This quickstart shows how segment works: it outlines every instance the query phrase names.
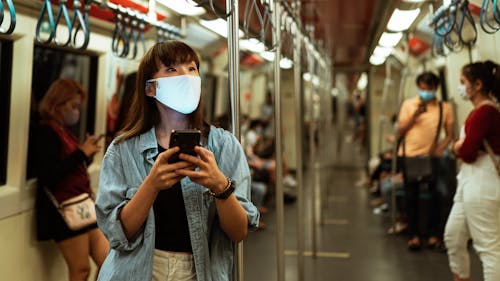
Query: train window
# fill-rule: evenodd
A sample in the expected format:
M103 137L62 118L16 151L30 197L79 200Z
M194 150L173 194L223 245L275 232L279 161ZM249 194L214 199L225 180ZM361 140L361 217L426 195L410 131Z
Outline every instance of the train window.
M7 165L8 137L10 109L11 81L12 57L12 42L8 41L0 40L0 116L0 186L5 185L6 181Z
M88 97L82 106L81 111L80 121L73 129L75 134L82 140L87 132L93 135L95 120L95 110L97 70L97 56L75 52L70 50L36 45L34 49L33 64L31 109L30 112L30 130L28 156L27 175L28 179L33 178L36 173L34 165L33 152L35 141L35 134L39 122L38 105L41 100L50 86L55 80L64 78L74 80L80 83L88 93Z

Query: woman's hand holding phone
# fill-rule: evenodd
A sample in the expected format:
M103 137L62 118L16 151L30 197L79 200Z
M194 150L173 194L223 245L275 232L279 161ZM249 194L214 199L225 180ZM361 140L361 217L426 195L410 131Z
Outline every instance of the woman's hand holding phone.
M105 136L102 134L97 137L93 135L86 134L85 140L84 141L79 147L88 158L90 158L101 149L101 146L97 144L101 138Z
M179 169L174 172L182 177L186 176L189 177L191 181L195 182L209 189L216 194L222 192L227 185L228 181L225 175L219 169L213 153L205 148L199 146L195 146L194 151L200 156L198 157L186 154L180 154L179 158L191 164L197 168L196 170L188 169Z
M176 174L176 170L183 169L187 169L193 165L188 162L184 161L180 161L173 163L169 163L169 159L180 151L179 147L173 147L159 154L149 174L146 178L147 184L153 188L157 192L171 187L181 180L184 176Z

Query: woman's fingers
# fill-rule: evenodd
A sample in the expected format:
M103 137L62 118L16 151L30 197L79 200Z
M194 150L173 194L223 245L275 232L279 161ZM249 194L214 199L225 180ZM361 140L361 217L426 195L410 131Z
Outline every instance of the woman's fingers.
M214 157L213 153L211 151L200 146L196 146L195 148L195 152L199 155L202 160L206 162L210 161L215 158Z
M159 154L157 160L160 164L168 164L168 160L176 153L181 149L178 147L173 147Z

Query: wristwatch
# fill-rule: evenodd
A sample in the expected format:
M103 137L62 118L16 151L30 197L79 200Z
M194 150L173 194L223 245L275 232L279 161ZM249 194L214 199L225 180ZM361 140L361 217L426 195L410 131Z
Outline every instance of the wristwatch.
M231 178L227 178L228 182L228 183L224 190L220 193L215 193L210 190L208 190L209 192L214 198L219 199L227 199L235 190L235 186L234 182Z

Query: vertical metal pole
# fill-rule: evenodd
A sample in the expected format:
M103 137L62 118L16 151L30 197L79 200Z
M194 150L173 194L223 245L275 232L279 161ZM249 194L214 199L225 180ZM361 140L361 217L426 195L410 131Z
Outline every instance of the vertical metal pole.
M391 63L388 61L386 61L385 68L385 76L380 107L379 126L378 146L377 148L379 153L381 152L383 148L384 132L384 126L386 122L386 117L387 97L389 93L389 88L392 83L391 82ZM368 76L371 73L367 73Z
M228 70L229 84L229 88L231 99L231 106L232 132L237 139L240 140L240 124L239 120L240 102L239 68L239 23L238 0L226 0L226 7L227 11L233 11L227 19L228 29L228 47L229 65ZM243 242L241 242L236 245L234 255L236 263L235 270L233 273L233 280L244 281L243 248Z
M409 40L407 32L404 36L407 42L406 51L406 55L407 63L402 71L399 89L397 103L399 107L400 107L404 99L405 93L405 89L406 81L410 73L409 71L408 62L410 57L409 48ZM397 208L396 201L396 181L391 177L391 200L392 204L391 209L391 213L393 225L392 228L394 232L392 233L396 234ZM397 171L398 147L398 140L400 136L397 135L397 126L393 125L393 129L395 140L392 151L393 151L391 167L391 173L393 177ZM398 110L398 116L399 114L399 108ZM401 140L404 142L404 139Z
M304 225L303 204L304 206L303 193L303 165L302 148L303 126L303 119L301 99L302 95L301 88L302 83L301 58L301 47L302 35L300 31L296 30L294 46L294 77L295 99L295 107L296 137L296 173L298 185L297 186L297 216L298 220L297 227L297 250L298 248L297 262L298 280L303 281L305 277L304 255L303 255L305 246L304 231L305 233Z
M317 187L318 201L319 223L323 227L325 219L324 216L325 213L323 209L326 204L324 204L325 200L329 199L325 196L321 196L322 194L326 194L326 185L322 184L321 180L325 178L321 175L323 175L323 171L321 167L326 163L327 152L325 149L324 142L326 130L320 130L319 128L325 128L326 113L322 115L324 107L326 92L326 80L325 76L326 72L326 69L323 63L321 63L317 57L320 74L319 72L319 97L317 102L318 116L318 150L319 152L317 176Z
M281 34L281 8L278 0L274 0L274 17L275 33L273 39L275 48L274 75L274 96L275 110L274 114L275 132L275 139L276 183L276 225L277 267L277 281L285 281L284 258L284 210L282 178L282 154L281 131L281 101L280 84L281 74L280 70Z
M312 214L312 218L311 222L312 226L312 245L313 257L316 258L317 248L317 232L316 225L317 227L316 194L316 161L315 132L316 127L315 125L314 106L314 102L315 88L311 78L310 86L309 107L309 147L310 151L309 155L310 159L310 172L312 179L312 198L311 202ZM312 79L315 76L315 62L314 58L311 53L308 57L309 68L309 72L312 76L311 75Z
M149 19L156 21L157 20L156 13L156 0L149 0L148 9L148 14L147 14Z

